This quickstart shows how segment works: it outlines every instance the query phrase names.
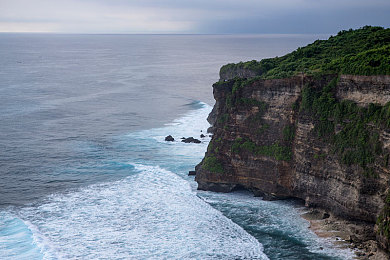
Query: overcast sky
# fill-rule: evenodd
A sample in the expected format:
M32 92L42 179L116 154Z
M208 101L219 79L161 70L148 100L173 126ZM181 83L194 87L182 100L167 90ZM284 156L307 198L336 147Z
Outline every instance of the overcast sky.
M0 32L49 32L72 33L217 33L279 33L334 33L343 29L356 28L366 25L375 25L390 27L390 0L0 0Z

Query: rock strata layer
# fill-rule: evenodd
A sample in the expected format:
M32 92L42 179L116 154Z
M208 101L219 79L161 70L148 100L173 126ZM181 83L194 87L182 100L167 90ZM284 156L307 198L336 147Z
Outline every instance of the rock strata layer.
M243 86L238 83L239 79L218 82L212 86L216 103L208 119L213 125L210 130L214 133L204 159L196 168L196 178L198 189L222 192L229 192L239 188L245 188L266 199L274 199L292 197L304 200L307 206L322 208L339 217L363 223L365 228L369 227L370 231L366 232L366 239L372 239L376 236L382 247L388 247L389 243L388 237L382 232L374 232L374 226L385 207L385 201L390 185L390 169L389 165L390 143L390 130L385 127L370 126L378 135L381 152L369 168L374 175L366 174L365 169L358 165L345 163L329 141L319 137L318 127L320 120L329 120L314 117L302 109L303 89L308 86L315 90L320 90L329 85L336 75L329 75L316 78L305 76L298 76L285 79L255 79ZM390 101L390 76L360 76L340 75L333 91L337 101L349 100L361 107L367 107L372 103L383 106ZM342 126L335 124L335 133L342 131ZM226 80L233 77L229 74L226 78Z

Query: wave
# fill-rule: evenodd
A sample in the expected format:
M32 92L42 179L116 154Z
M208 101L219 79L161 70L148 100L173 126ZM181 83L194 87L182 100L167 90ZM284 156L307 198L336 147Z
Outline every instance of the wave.
M51 196L48 202L40 206L24 208L20 213L47 238L56 250L65 259L110 259L114 258L151 259L267 259L260 243L241 228L209 205L197 197L187 182L175 174L156 166L150 166L139 164L132 164L135 168L136 175L111 183L93 185L71 194Z
M29 222L23 220L9 211L4 211L0 213L0 245L1 259L60 259L59 257L51 247L50 243L39 231L36 227Z

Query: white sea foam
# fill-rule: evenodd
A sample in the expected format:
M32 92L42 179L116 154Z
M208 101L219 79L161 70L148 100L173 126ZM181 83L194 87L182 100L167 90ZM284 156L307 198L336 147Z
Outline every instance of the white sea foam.
M207 134L207 130L210 125L206 119L212 108L211 106L202 102L198 102L201 108L196 110L191 111L186 114L182 117L178 118L171 123L166 124L164 127L151 129L128 134L128 137L140 139L148 139L152 138L158 142L163 143L169 145L182 145L186 147L189 145L191 145L193 149L195 147L200 147L204 150L204 146L197 144L185 144L181 142L181 137L192 137L200 139L206 143L210 140L209 134ZM175 142L165 142L165 138L167 135L171 135L175 138ZM201 133L207 136L203 139L200 138Z
M37 246L38 247L43 259L47 260L64 259L64 258L59 255L54 249L52 244L49 239L48 239L40 232L38 228L29 221L25 220L22 220L23 222L28 228L31 231L32 235L33 244Z
M157 167L135 164L137 174L117 182L95 185L67 195L60 195L52 196L47 204L37 207L25 208L21 213L35 226L39 226L39 230L65 259L196 259L267 259L263 252L261 244L237 225L197 197L192 191L188 183L172 172Z

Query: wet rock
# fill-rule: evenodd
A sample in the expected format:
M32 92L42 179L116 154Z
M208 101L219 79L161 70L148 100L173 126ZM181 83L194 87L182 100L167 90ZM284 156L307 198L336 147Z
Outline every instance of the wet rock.
M219 192L227 193L232 191L236 186L235 184L224 184L220 183L202 182L198 182L198 188L199 190L203 190Z
M195 176L196 175L196 171L189 171L188 176Z
M182 142L187 143L201 143L201 141L192 137L189 137L184 139L183 138Z
M202 138L207 137L203 134L201 134L200 137Z
M174 140L174 138L170 135L169 135L165 137L165 141L168 141L173 142Z

